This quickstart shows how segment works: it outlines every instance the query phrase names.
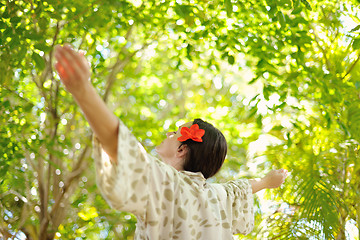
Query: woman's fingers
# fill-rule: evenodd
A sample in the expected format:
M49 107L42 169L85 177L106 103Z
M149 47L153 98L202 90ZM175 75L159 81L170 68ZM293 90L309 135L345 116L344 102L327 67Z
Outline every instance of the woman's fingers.
M63 75L67 78L65 79L61 78L64 80L72 80L70 79L74 77L78 78L79 77L75 70L76 68L77 67L73 65L75 64L71 64L71 58L68 56L66 54L63 50L63 49L59 47L56 52L55 55L56 58L58 62L61 66L60 70L61 70L62 75ZM74 76L75 75L77 76Z
M78 53L74 51L68 46L60 47L62 46L57 46L56 49L55 56L56 58L63 68L63 73L66 73L66 76L70 78L74 78L79 79L88 78L89 76L89 68L87 64L87 61L81 57Z
M288 171L285 169L280 169L278 170L284 177L288 177L287 176Z
M65 81L68 79L68 75L65 70L63 66L62 66L60 62L57 62L55 65L55 69L56 69L61 79Z
M64 46L63 48L59 48L58 55L59 53L59 59L58 59L64 67L70 76L73 76L77 78L81 77L81 70L76 62L78 61L74 56L71 51L67 50Z
M81 52L77 52L73 50L70 46L71 45L65 45L64 47L64 51L67 55L67 56L72 58L73 59L75 64L84 72L89 70L89 66L87 61L84 56Z
M82 61L82 63L85 65L83 65L86 69L86 71L90 71L90 65L86 57L85 56L85 52L81 51L79 51L79 56Z

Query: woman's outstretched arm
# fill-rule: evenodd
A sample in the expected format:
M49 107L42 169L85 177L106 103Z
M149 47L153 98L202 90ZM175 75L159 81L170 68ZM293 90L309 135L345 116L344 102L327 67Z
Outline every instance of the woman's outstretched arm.
M105 103L98 94L92 85L89 80L91 74L89 64L83 55L75 51L69 46L56 46L55 55L57 62L55 67L62 81L66 88L73 96L77 104L78 104L95 134L101 143L104 150L114 162L116 162L117 156L117 142L119 122L117 118L108 108Z
M278 169L280 170L273 170L269 172L266 176L258 180L254 179L249 180L250 183L252 188L252 193L255 193L263 189L269 188L268 189L272 188L276 188L281 186L284 182L287 176L287 170L283 169Z

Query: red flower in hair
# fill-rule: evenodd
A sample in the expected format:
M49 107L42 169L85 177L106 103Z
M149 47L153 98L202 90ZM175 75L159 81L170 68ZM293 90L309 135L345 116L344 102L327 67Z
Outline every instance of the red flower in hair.
M178 141L183 142L189 139L191 139L194 141L198 142L202 142L203 141L201 137L205 134L205 130L203 129L199 129L199 128L198 124L193 124L190 128L190 129L187 127L182 127L180 132L182 136L177 139Z

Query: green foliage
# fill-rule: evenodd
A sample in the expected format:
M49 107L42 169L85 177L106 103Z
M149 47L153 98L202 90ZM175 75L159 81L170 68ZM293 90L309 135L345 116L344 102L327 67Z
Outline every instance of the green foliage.
M201 116L222 130L228 140L229 151L223 170L211 180L221 182L237 177L256 177L274 167L284 167L292 172L284 188L265 194L266 198L275 202L269 212L264 212L260 206L262 201L257 198L256 229L248 236L238 236L239 239L345 239L346 233L345 224L353 222L359 229L360 209L360 170L359 157L360 125L359 8L355 1L317 1L295 0L238 1L234 0L194 1L137 1L133 0L49 1L4 1L0 3L0 103L0 237L39 239L131 239L135 228L135 218L131 214L112 211L101 197L95 183L93 165L90 157L91 145L91 133L75 102L62 86L54 69L53 49L56 44L70 43L75 48L85 51L93 72L91 80L110 107L128 126L150 152L164 137L164 132L177 127L182 122Z

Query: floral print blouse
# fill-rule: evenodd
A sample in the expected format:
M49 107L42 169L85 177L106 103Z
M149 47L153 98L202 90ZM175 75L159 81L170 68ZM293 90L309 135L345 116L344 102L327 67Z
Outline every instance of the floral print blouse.
M167 240L172 239L189 240L193 239L222 240L232 239L235 233L247 234L253 229L254 221L252 188L247 180L236 180L221 184L208 183L200 172L179 171L148 154L124 124L120 120L118 140L118 155L117 164L111 162L107 156L101 149L100 144L95 140L94 156L96 168L97 183L103 196L112 208L133 213L138 219L135 234L135 239Z

